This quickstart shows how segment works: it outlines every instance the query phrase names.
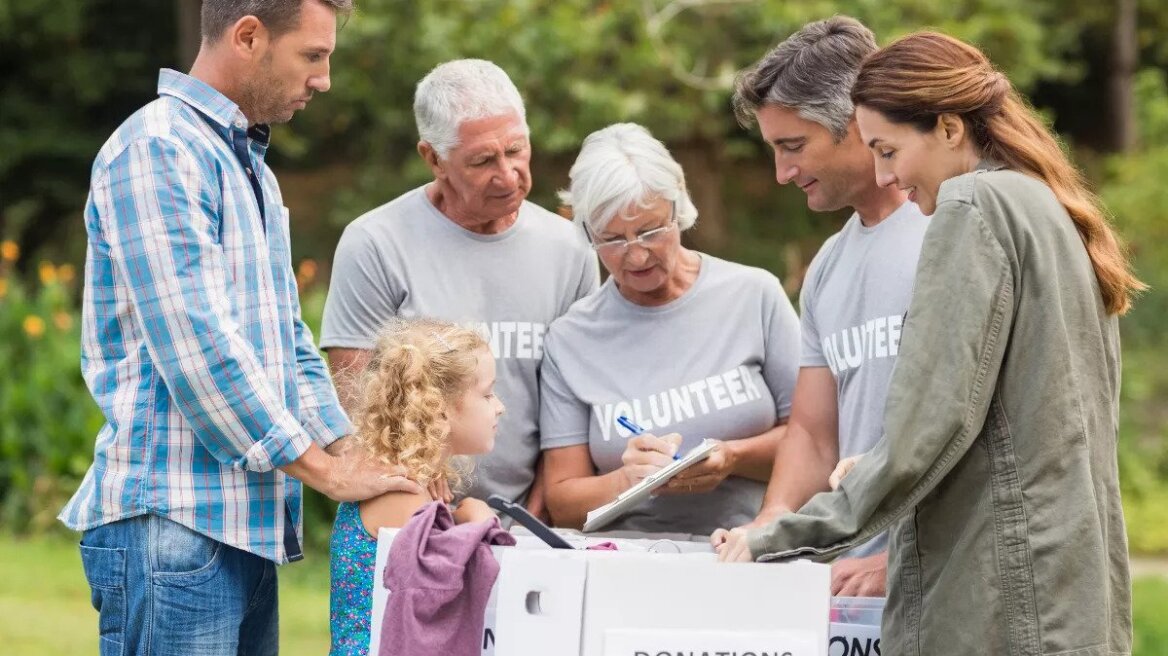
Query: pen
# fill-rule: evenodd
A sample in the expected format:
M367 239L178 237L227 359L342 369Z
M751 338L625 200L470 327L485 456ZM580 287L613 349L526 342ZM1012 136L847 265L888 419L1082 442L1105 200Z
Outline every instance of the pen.
M644 433L644 429L630 420L625 415L620 415L616 420L620 425L629 431L634 435L639 435ZM680 446L673 456L673 460L681 460Z

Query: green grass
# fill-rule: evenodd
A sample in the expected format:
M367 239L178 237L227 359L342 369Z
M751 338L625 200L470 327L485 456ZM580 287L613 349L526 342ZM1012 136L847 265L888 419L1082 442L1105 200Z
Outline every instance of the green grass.
M0 634L3 638L3 653L7 656L49 656L97 653L96 614L90 605L76 544L56 538L20 539L0 534ZM304 562L280 568L280 606L281 654L320 656L328 651L328 563L324 554L310 553ZM1133 589L1136 632L1133 656L1163 656L1168 639L1168 579L1149 577L1136 580Z
M76 543L54 538L20 539L0 534L0 636L4 636L0 651L7 656L59 656L97 653L97 615L91 606ZM328 652L329 640L328 611L329 582L327 556L313 552L305 561L279 568L281 654L320 656Z
M1133 620L1135 628L1133 656L1162 656L1168 652L1168 579L1147 577L1134 581L1133 586Z

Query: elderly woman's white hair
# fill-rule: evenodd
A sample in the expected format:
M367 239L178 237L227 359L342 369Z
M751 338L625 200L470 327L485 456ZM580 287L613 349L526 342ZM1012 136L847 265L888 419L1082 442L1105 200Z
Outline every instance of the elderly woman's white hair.
M571 208L576 221L584 224L594 234L601 232L615 216L630 219L629 210L635 207L646 207L661 198L675 203L677 221L681 230L691 228L697 217L697 211L688 194L682 168L673 158L666 147L643 127L632 122L612 125L590 134L585 140L578 156L570 171L570 185L568 190L560 192L561 200Z
M428 73L417 85L414 101L414 114L420 139L430 144L441 159L446 159L450 151L459 145L458 129L462 122L504 115L514 111L527 128L523 101L516 87L504 71L494 63L479 59L460 59L440 64Z

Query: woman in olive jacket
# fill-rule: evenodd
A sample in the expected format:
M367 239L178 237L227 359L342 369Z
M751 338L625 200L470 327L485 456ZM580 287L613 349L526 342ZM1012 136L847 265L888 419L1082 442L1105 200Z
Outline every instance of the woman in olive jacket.
M1120 357L1118 319L1143 285L1134 276L1099 203L1036 114L976 48L938 33L917 33L895 42L866 59L853 91L860 133L874 153L878 183L906 189L930 219L886 407L884 439L855 466L836 491L817 495L804 508L752 533L737 529L715 535L722 560L829 559L890 528L889 596L882 629L884 654L1107 655L1131 652L1130 578L1116 459Z

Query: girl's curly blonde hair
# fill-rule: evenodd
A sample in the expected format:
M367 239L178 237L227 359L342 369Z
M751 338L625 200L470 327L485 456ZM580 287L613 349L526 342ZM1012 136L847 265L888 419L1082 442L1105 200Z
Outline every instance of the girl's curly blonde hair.
M447 412L473 381L481 350L489 347L479 332L443 321L423 318L392 321L384 327L377 340L374 355L363 377L356 417L356 441L368 456L383 464L404 466L408 471L408 476L423 486L445 477L452 488L461 483L469 472L469 464L462 459L447 461L445 457L450 429Z

